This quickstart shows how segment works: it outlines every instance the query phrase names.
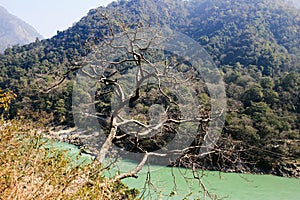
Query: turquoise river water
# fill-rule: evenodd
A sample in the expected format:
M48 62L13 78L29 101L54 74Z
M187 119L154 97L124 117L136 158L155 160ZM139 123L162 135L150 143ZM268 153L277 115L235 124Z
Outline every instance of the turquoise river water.
M198 174L209 192L221 199L236 200L300 200L300 179L279 177L270 175L236 174L238 173L225 173L206 171L199 171ZM150 179L147 189L144 194L144 199L188 199L204 199L204 193L199 184L198 180L193 179L193 175L192 170L180 168L173 168L162 166L148 166L146 165L140 173L137 179L133 178L128 178L122 181L131 188L136 188L143 193L147 177L149 181L148 172L150 168ZM51 146L55 148L67 150L70 154L75 159L79 151L77 147L64 143L51 143ZM123 160L118 163L118 171L125 172L134 168L137 164L132 162ZM83 155L77 163L81 163L90 160L89 155ZM112 174L116 173L116 169L114 169L111 173Z

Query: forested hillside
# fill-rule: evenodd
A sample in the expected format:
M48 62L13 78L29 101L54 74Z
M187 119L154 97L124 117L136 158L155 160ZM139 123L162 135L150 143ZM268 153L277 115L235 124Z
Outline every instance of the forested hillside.
M271 173L281 175L300 176L296 168L300 158L300 76L300 11L279 0L192 0L188 1L174 0L137 0L113 2L106 7L101 7L89 11L88 15L66 31L59 32L53 38L7 49L4 54L0 54L0 88L13 90L19 96L9 111L11 117L22 115L33 118L42 114L53 115L53 121L55 125L64 124L73 125L71 109L72 82L75 72L68 73L64 82L59 87L47 92L47 88L60 81L61 75L81 64L82 60L91 50L92 45L100 41L108 27L105 23L105 13L112 11L117 12L124 21L130 22L143 20L154 26L161 25L166 25L189 36L200 43L212 57L222 74L226 85L226 91L228 99L228 110L223 136L219 141L218 148L228 151L217 152L204 160L196 157L177 163L189 167L191 162L199 163L199 167L224 170L229 169L238 170L233 164L242 165L243 170Z

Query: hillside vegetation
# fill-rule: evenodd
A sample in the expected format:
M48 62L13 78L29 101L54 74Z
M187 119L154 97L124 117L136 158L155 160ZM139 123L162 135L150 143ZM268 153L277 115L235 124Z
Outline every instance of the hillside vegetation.
M1 200L18 199L81 199L135 199L138 193L136 190L128 188L120 182L113 182L103 177L105 170L100 164L95 161L91 163L78 166L75 162L82 163L80 154L71 156L70 152L53 148L49 142L48 146L51 148L47 148L46 141L42 138L40 133L45 127L40 127L28 120L21 120L5 121L1 118L0 123L0 154L1 158L0 165L0 188Z
M12 89L18 96L12 108L7 112L11 117L23 115L34 120L39 117L35 113L43 111L53 115L55 125L74 125L71 110L72 83L75 73L69 73L65 82L59 87L46 93L42 92L60 80L59 77L73 67L79 65L90 51L93 44L97 44L107 29L104 18L104 13L117 12L124 21L132 22L141 19L148 21L153 26L166 25L189 36L200 43L212 57L222 74L226 85L226 91L228 99L228 111L222 137L217 146L225 151L217 151L209 157L202 159L196 157L189 160L184 160L176 164L190 167L192 162L197 163L201 168L238 171L237 166L242 165L241 171L263 172L289 176L299 176L300 142L300 59L300 11L288 5L285 1L275 0L266 1L260 0L192 0L188 1L174 0L137 0L125 1L112 2L109 6L90 10L88 14L72 27L65 31L59 32L53 38L32 43L28 45L10 48L0 55L0 87Z

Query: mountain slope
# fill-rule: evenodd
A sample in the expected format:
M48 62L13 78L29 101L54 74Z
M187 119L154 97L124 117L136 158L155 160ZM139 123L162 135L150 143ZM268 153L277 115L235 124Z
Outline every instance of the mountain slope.
M299 171L291 171L283 172L280 167L282 162L300 160L300 80L299 76L300 66L300 11L288 5L282 0L225 0L192 0L188 1L174 0L132 0L115 2L108 6L90 10L88 14L72 27L65 31L60 32L53 38L36 42L26 45L7 49L4 54L0 56L0 87L13 89L18 95L18 101L11 111L12 115L23 111L27 116L33 111L45 111L53 114L56 123L72 123L71 103L72 89L72 83L68 81L61 87L46 94L38 92L43 87L50 86L57 82L60 74L64 74L72 66L80 64L91 50L92 45L100 41L108 27L105 20L106 15L113 18L116 11L127 23L138 22L149 23L154 26L165 25L184 33L200 43L208 51L223 74L226 85L228 100L228 110L224 135L219 145L233 154L225 155L220 152L212 155L210 161L200 160L196 157L191 160L202 166L213 169L217 166L221 169L235 168L230 165L230 160L239 159L239 163L243 163L243 167L251 171L271 173L282 175L300 176ZM72 80L74 74L69 74L67 79ZM189 166L192 161L187 161L185 166Z
M35 41L36 38L42 38L42 36L32 27L23 21L12 15L4 8L0 6L0 51L4 51L7 47L18 44L22 45L25 44Z

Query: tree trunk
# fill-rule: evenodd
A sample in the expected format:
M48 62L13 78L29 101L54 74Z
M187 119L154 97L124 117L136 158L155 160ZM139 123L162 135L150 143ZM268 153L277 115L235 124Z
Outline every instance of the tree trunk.
M117 129L117 121L115 117L114 116L112 120L110 132L104 144L103 144L99 153L99 155L97 159L100 163L103 163L103 159L104 160L107 153L112 144L112 142L116 135Z

